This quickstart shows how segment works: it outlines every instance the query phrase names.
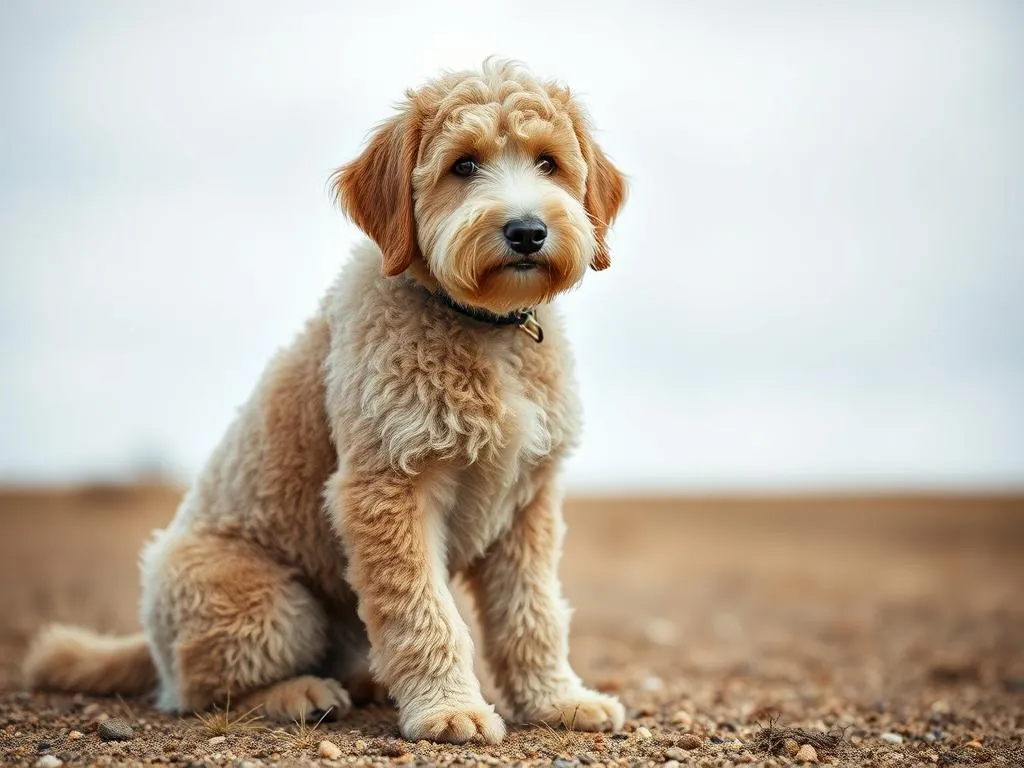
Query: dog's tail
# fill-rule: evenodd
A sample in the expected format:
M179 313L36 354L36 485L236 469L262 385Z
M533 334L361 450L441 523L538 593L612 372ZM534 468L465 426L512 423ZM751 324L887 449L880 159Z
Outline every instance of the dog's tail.
M155 689L157 684L156 668L144 636L140 634L122 637L103 635L84 629L57 624L50 626L37 636L30 647L23 666L24 680L31 689L90 693L104 695L119 694L134 695L147 693Z

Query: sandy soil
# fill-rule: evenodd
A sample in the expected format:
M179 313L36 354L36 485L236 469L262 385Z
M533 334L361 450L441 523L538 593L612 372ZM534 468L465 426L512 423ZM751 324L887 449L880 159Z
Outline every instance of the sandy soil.
M225 738L194 717L161 716L144 701L36 694L19 691L18 665L28 637L45 622L59 619L117 632L135 629L136 555L143 538L170 518L179 495L174 488L149 487L0 492L0 762L25 765L154 763L223 765L306 764L318 762L320 740L329 739L339 750L334 764L590 764L784 765L795 761L777 728L802 728L788 748L817 743L817 761L843 765L1024 765L1024 498L704 499L581 499L569 503L569 534L562 576L574 607L573 660L588 682L621 695L629 711L625 733L606 736L519 726L502 745L455 748L398 739L393 711L379 706L359 710L341 722L277 730L263 724L230 727ZM128 742L102 741L97 726L107 718L125 718L135 731ZM772 739L762 728L774 720Z

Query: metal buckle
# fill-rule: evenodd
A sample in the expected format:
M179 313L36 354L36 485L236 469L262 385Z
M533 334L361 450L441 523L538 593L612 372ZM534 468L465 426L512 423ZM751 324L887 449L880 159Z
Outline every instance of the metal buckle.
M522 317L520 321L517 325L517 328L523 331L533 339L536 343L541 343L544 337L543 328L536 319L534 310L522 312Z

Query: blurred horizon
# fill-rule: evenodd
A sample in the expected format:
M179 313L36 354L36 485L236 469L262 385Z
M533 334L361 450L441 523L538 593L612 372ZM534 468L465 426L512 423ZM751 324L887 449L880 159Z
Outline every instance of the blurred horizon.
M1024 479L1024 4L1009 2L729 3L520 3L512 19L503 5L452 1L362 6L313 1L291 7L265 2L145 4L106 0L83 5L65 1L0 4L0 308L0 483L104 482L158 475L186 483L201 467L273 352L298 332L362 235L331 206L325 187L329 172L358 154L368 133L405 91L444 70L474 68L491 53L522 60L539 76L568 82L591 111L601 145L630 178L630 195L611 238L612 266L560 300L574 348L586 419L582 444L566 470L570 492L1023 491Z

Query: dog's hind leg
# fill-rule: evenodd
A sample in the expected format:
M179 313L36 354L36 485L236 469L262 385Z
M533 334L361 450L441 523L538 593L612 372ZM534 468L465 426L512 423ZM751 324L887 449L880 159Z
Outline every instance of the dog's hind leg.
M333 679L308 676L321 664L328 649L327 618L322 604L300 582L297 573L271 559L257 547L218 536L189 534L156 543L144 556L143 620L151 639L161 680L161 706L187 713L230 704L233 711L256 709L267 718L285 721L318 719L322 711L336 717L349 709L350 700L342 685Z
M366 630L356 610L356 599L353 594L351 602L333 606L329 616L330 649L326 657L325 664L317 669L317 674L342 681L354 705L359 706L372 704L385 705L390 701L384 685L375 680L370 670L369 654L370 646Z

